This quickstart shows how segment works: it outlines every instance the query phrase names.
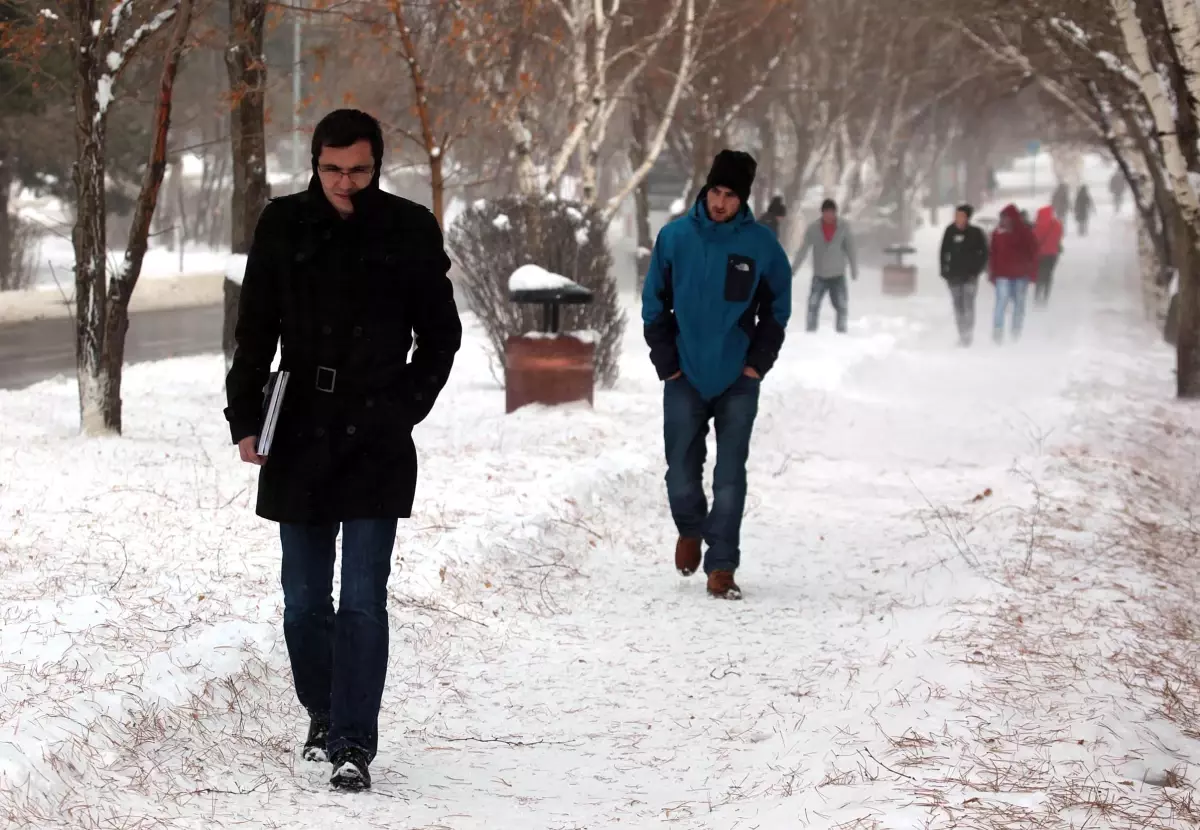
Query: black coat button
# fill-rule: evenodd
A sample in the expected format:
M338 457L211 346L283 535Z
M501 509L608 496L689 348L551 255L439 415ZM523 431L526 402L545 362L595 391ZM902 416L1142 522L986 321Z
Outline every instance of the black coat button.
M323 335L330 335L332 332L332 327L328 324L324 324L321 329Z
M353 329L353 337L360 337L363 332L362 326L355 326Z
M375 404L375 400L372 398L367 398L364 405L368 408L373 408Z
M315 434L317 438L324 437L325 433L325 429L323 427L319 427L315 429Z
M350 425L346 427L346 431L347 435L354 435L356 431L356 427L354 425Z

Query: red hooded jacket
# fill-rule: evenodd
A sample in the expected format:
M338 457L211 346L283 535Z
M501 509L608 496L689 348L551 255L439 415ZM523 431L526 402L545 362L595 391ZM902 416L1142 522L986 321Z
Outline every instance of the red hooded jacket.
M1017 207L1011 203L1001 213L1001 224L992 232L988 269L989 281L994 283L997 277L1014 279L1019 278L1037 279L1039 245L1032 228L1023 220Z
M1042 257L1059 255L1064 231L1062 223L1055 215L1052 207L1044 206L1038 212L1034 227L1034 233L1039 243L1039 253Z

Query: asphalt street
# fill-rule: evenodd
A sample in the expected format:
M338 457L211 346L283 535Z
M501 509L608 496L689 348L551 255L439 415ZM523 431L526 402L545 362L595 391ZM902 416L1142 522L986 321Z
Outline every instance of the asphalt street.
M62 318L0 325L0 389L19 389L59 375L73 376L75 371L74 326L72 319ZM131 315L127 344L127 363L137 363L174 357L220 352L221 346L222 306L211 306L140 312Z

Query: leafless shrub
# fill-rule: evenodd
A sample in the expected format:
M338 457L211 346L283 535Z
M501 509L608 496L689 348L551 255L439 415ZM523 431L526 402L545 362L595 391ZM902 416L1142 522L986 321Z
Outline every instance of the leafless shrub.
M533 264L570 279L594 292L592 304L563 306L561 322L565 331L593 331L596 336L596 363L598 379L604 386L612 386L618 377L620 346L626 322L615 280L611 274L612 262L605 235L605 226L595 210L576 203L542 198L509 197L472 206L455 222L448 236L448 247L463 273L462 281L470 307L485 328L497 366L504 367L506 339L540 329L540 307L514 305L509 299L508 282L513 272L523 265Z

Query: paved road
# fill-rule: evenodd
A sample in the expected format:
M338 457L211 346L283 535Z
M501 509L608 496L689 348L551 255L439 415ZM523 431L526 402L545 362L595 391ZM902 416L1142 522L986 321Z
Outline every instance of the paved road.
M64 318L0 325L0 389L22 388L60 374L73 375L75 368L73 320ZM221 347L222 306L215 305L172 310L139 312L132 315L127 343L127 362L136 363L180 356L219 352Z

